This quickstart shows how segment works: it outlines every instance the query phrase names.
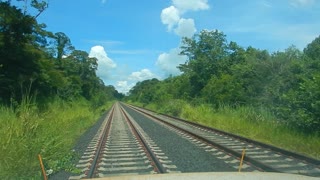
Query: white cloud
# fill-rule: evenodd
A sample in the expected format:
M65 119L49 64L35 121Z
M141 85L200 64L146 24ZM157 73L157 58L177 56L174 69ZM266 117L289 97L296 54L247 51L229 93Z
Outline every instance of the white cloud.
M314 4L315 2L315 0L290 0L290 5L297 8L299 7L310 6Z
M119 80L117 81L115 86L118 91L125 94L129 92L132 87L139 81L143 81L149 79L155 78L159 78L158 76L154 74L148 69L143 69L141 70L136 72L132 72L130 75L125 78L122 79L124 80Z
M115 88L119 91L118 92L124 93L128 93L130 90L134 85L134 83L132 83L128 84L128 81L117 81L116 86L115 84Z
M109 70L115 68L116 68L117 64L113 62L113 60L108 57L107 54L102 46L95 46L91 48L89 55L89 57L93 57L97 58L98 61L97 62L98 64L97 75L103 79L108 79L109 75Z
M142 69L141 71L133 72L131 74L128 78L129 80L136 81L141 81L154 78L159 78L148 69Z
M190 18L186 19L180 16L189 11L196 11L205 10L209 9L208 0L172 0L172 5L162 10L161 15L161 19L162 23L168 26L168 30L171 31L173 30L175 34L181 37L192 37L196 31L194 19ZM177 66L180 64L184 64L188 57L179 55L179 48L175 48L170 50L170 52L160 54L157 59L156 64L158 66L168 75L177 75L181 73Z
M159 78L159 76L158 76L153 73L148 69L143 69L139 71L133 72L131 74L127 74L128 70L126 66L120 64L119 68L116 63L110 58L108 56L103 46L95 46L90 49L89 57L94 57L98 59L98 67L97 74L104 82L106 84L112 83L117 90L119 92L127 94L131 88L139 81L141 81L154 78Z
M172 5L162 10L161 15L161 20L163 24L167 25L168 31L171 31L176 26L175 31L177 35L184 34L181 36L188 36L188 37L192 36L196 29L195 24L193 19L185 19L180 17L180 16L188 11L196 11L209 9L208 1L206 0L172 0ZM192 31L192 35L190 35L191 33Z
M163 9L161 13L161 20L163 24L168 25L168 30L171 31L174 26L178 23L180 18L178 8L177 10L174 6L170 6L170 7Z
M206 0L172 0L173 5L182 12L185 12L190 10L193 11L204 10L209 9L208 1Z
M179 69L176 67L180 64L184 64L187 59L187 57L183 55L179 55L179 54L181 50L178 48L173 48L175 49L171 49L169 53L164 53L160 54L157 60L156 65L160 67L161 69L165 71L167 75L173 74L171 75L177 75L181 73Z
M189 37L189 38L193 36L196 31L194 20L189 18L190 19L187 19L181 18L179 21L177 28L174 30L176 34L180 36L181 37Z

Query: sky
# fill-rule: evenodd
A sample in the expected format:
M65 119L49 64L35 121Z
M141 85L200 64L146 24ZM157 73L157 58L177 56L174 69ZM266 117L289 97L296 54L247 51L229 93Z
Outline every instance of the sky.
M139 81L154 78L163 79L171 75L177 75L181 73L175 66L185 63L187 57L179 55L182 37L190 37L204 29L221 31L227 36L227 40L236 42L244 48L250 46L261 49L265 49L271 52L282 51L292 45L302 50L309 43L320 35L320 0L82 0L78 1L68 0L49 0L49 8L38 17L38 23L46 23L48 31L57 32L64 32L71 40L76 49L88 52L90 56L98 58L98 68L97 75L103 80L106 85L113 85L119 92L126 93Z

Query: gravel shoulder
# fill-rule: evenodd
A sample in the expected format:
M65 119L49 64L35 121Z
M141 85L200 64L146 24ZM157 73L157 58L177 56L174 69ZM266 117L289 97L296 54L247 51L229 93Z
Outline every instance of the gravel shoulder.
M74 149L77 154L82 155L85 151L88 145L95 135L109 112L109 110L105 112L94 125L89 128L88 129L87 131L80 136L75 145L73 149ZM56 173L49 177L50 180L62 180L70 178L68 177L75 174L70 173L63 170ZM73 163L78 163L79 159L75 159Z

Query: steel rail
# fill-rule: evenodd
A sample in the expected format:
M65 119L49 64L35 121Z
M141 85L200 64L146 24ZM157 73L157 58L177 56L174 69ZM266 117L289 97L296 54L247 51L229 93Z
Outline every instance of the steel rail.
M167 115L160 113L161 115L166 116L179 121L186 123L203 128L204 129L219 133L225 135L242 140L246 142L261 146L262 147L267 148L271 150L276 151L284 155L298 159L315 165L318 166L320 165L320 160L315 159L311 157L310 157L297 153L286 150L272 145L263 143L255 140L250 139L245 137L230 133L217 129L210 127L205 126L194 122L190 122L183 119L168 115Z
M192 125L197 126L201 128L215 132L232 137L250 143L261 146L261 147L271 149L269 150L277 151L277 152L287 156L290 157L292 157L311 164L318 166L320 165L320 160L297 153L286 150L269 144L267 144L254 140L238 135L224 131L214 128L205 126L197 123L188 121L180 118L168 115L162 113L158 113L154 111L147 109L139 107L139 108L144 109L148 111L162 115L173 119L182 122ZM131 105L128 106L130 106L136 109L137 109L135 106ZM148 113L148 115L154 116L152 114ZM144 111L139 111L142 112Z
M147 113L143 111L131 106L134 109L153 118L154 119L159 121L169 126L185 133L205 143L216 147L220 149L237 157L241 157L241 153L235 151L222 145L215 142L207 139L196 134L188 131L184 129L172 124L165 121L149 113ZM252 164L253 165L260 168L265 171L272 172L280 172L280 171L276 169L261 162L246 156L244 157L244 161L245 161Z
M107 136L109 132L111 125L111 121L113 120L114 110L115 107L113 106L111 113L109 117L106 125L102 135L99 141L99 144L93 160L91 164L90 168L87 175L88 178L93 178L95 177L95 173L97 166L99 158L101 154L100 152L101 152L107 139Z
M126 111L121 107L121 110L126 119L133 131L133 132L136 136L139 142L141 142L143 146L146 151L145 151L148 157L150 157L151 162L155 163L154 164L155 171L159 173L165 173L167 172L166 169L159 160L150 148L145 140L141 134L134 125L128 116Z

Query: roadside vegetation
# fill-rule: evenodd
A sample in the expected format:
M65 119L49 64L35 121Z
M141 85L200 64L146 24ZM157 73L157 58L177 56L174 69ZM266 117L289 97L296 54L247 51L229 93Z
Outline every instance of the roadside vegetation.
M16 1L0 1L0 122L0 179L41 179L41 171L37 154L41 154L48 174L56 173L59 169L73 172L78 171L70 162L78 156L72 149L80 135L93 125L116 99L121 99L124 95L115 90L114 86L108 86L96 75L97 65L97 59L89 57L87 52L75 49L67 35L62 32L50 32L45 29L45 24L38 24L37 19L48 7L47 1L31 0L23 3L30 3L23 8L16 7L12 4L20 4Z
M227 105L222 105L218 108L214 108L209 104L193 105L185 101L179 100L172 100L165 104L158 104L152 103L143 107L157 112L171 115L185 119L193 122L211 127L235 134L262 142L305 155L313 158L320 159L320 154L319 149L320 145L319 136L314 134L307 134L288 127L284 124L281 124L273 114L268 109L245 106L235 108ZM144 104L129 102L130 103L142 107Z
M48 104L45 110L40 111L34 101L25 100L15 108L4 106L0 106L0 140L0 154L1 158L0 169L0 177L11 179L20 179L41 178L41 171L37 155L41 154L48 174L56 172L60 170L64 170L72 172L77 172L71 161L78 156L72 149L80 135L84 133L87 129L93 125L102 114L112 105L111 101L107 104L98 108L92 108L90 102L84 99L79 99L74 101L66 102L60 99L56 99Z
M245 48L240 46L235 42L228 42L224 33L217 30L204 30L190 38L183 38L179 53L187 57L186 63L178 66L182 74L175 76L171 76L163 80L153 79L138 82L130 91L126 101L130 103L134 103L163 113L167 113L230 132L258 140L319 159L320 135L320 36L313 40L301 51L293 45L282 51L270 52L249 46Z

